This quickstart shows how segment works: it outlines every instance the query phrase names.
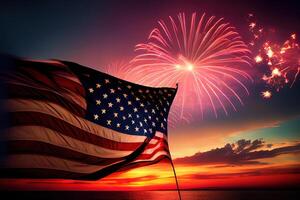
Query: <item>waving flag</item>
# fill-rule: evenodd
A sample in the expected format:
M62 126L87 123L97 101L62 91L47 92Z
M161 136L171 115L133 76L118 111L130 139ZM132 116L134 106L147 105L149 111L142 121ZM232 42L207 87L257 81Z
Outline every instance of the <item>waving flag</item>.
M167 120L170 107L176 92L175 88L153 88L134 84L74 63L61 61L35 61L12 59L7 70L1 70L1 87L5 91L1 98L1 104L6 121L0 135L1 145L0 177L11 178L55 178L96 180L116 171L136 166L152 164L170 156L168 148L167 135Z

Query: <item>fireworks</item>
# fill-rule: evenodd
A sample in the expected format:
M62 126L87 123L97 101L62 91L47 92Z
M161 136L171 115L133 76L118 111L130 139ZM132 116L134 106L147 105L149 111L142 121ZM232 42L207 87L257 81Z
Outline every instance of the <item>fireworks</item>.
M300 49L298 44L296 41L296 34L291 34L289 39L282 44L266 39L267 34L263 30L256 21L253 14L249 14L249 30L252 34L252 38L250 44L253 48L255 52L255 48L258 48L258 52L254 59L257 64L265 64L268 68L267 72L262 76L262 79L265 83L267 87L278 92L287 85L291 87L293 86L298 77L300 69ZM261 43L261 47L256 47L260 45ZM265 98L267 96L261 95ZM266 92L262 92L263 95ZM271 96L266 98L270 98Z
M215 17L206 17L205 14L199 17L194 12L189 19L184 13L180 13L176 18L170 16L166 21L160 20L157 27L151 32L146 43L136 45L136 50L139 54L131 61L132 67L129 68L126 79L150 86L168 86L173 87L178 83L179 87L174 105L176 114L179 114L180 119L186 118L192 113L200 113L203 117L203 111L207 110L211 110L217 118L219 107L227 115L230 108L237 110L236 103L243 104L242 100L242 96L249 93L245 82L252 79L247 72L249 68L251 60L249 56L250 51L234 28L224 21Z
M130 62L128 62L124 60L119 60L121 61L116 61L105 66L104 71L106 73L114 76L121 79L126 79L126 74L130 67L131 67L129 63Z
M296 42L296 35L292 34L289 40L285 41L282 46L277 44L278 43L273 43L269 41L264 43L262 48L259 53L255 58L256 63L264 63L268 66L270 75L264 74L262 78L266 83L270 87L274 88L277 92L286 85L292 87L297 79L300 69L300 50L299 46Z
M272 97L272 93L271 92L267 90L268 91L263 91L261 94L263 98L268 99Z

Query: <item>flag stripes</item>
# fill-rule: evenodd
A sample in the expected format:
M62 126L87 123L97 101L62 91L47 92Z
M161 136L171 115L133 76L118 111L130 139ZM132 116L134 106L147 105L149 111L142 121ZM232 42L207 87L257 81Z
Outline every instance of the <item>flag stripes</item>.
M42 178L97 179L129 165L145 161L154 163L161 159L169 156L167 138L165 134L157 131L151 138L145 135L134 135L120 132L97 124L85 118L88 107L88 103L86 99L86 90L79 79L68 66L58 61L47 62L20 61L15 70L0 74L1 78L4 82L7 92L7 98L0 100L8 114L9 125L1 132L0 141L6 148L5 162L0 162L0 177Z

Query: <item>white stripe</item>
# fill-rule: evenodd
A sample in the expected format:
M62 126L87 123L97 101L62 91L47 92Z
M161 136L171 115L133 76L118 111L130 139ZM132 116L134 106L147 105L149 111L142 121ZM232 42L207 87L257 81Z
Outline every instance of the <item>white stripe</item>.
M18 126L7 129L0 135L0 139L5 140L25 140L45 142L46 143L73 150L82 153L102 158L119 158L128 155L134 151L121 151L109 149L98 146L69 137L58 132L44 127L36 126Z
M142 154L152 154L153 152L161 147L161 141L160 143L153 147L154 148L149 148L145 150Z
M92 134L109 139L114 141L126 143L139 142L144 142L147 136L137 135L131 135L118 132L111 129L106 128L84 119L77 116L71 113L62 107L58 105L53 103L34 100L11 99L1 101L2 105L4 105L9 111L14 112L19 112L23 111L28 112L38 112L50 115L57 118L65 121L66 122Z
M164 155L168 157L170 157L168 152L164 151L158 151L158 152L151 157L152 158L146 159L140 159L133 162L131 163L135 163L143 161L152 161L156 160L159 156Z
M154 147L150 148L146 148L142 154L151 154L156 150L160 148L163 143L163 145L165 144L164 141L166 142L166 140L164 139L157 140L155 139L151 139L149 143L151 143L152 140L156 140L157 141Z
M77 77L70 75L70 73L58 72L53 72L54 76L55 76L55 75L69 80L79 84L81 85L81 83Z
M167 142L167 136L165 134L158 131L155 133L155 137L156 136L160 138L164 138Z
M58 158L51 156L40 155L24 154L16 154L14 155L8 155L5 160L4 162L0 162L0 168L24 168L28 169L30 168L32 169L37 168L48 169L61 170L70 172L81 173L86 173L86 174L95 172L109 166L109 165L102 166L92 165L74 161Z
M40 90L50 92L56 95L60 96L65 99L66 99L71 102L76 104L83 109L86 110L87 106L86 100L80 95L78 95L75 93L69 90L65 89L63 89L67 91L65 92L58 92L52 89L48 89L44 87L41 87L35 84L31 83L30 85L26 83L17 82L12 80L7 80L6 83L16 85L29 87L31 88Z
M59 61L55 60L39 60L29 59L25 59L23 60L28 61L36 63L40 62L41 63L45 63L63 66L65 67L67 66Z
M149 143L150 144L156 144L160 141L159 140L155 139L151 139Z

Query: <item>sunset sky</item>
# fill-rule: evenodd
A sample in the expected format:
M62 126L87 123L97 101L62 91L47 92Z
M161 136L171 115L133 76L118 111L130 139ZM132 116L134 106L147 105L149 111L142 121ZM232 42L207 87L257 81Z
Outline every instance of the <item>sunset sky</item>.
M129 61L135 54L133 50L135 45L146 40L149 33L157 24L157 20L165 18L183 11L187 13L195 12L223 17L234 26L246 41L249 36L247 18L248 13L254 13L263 26L276 31L276 41L283 42L292 33L300 34L299 18L298 13L300 8L295 1L273 1L268 4L257 0L251 1L218 1L214 0L182 1L131 1L91 1L87 2L79 1L70 1L63 3L59 1L8 1L0 5L0 52L26 58L37 59L56 59L72 61L103 71L109 64L118 61ZM300 84L299 77L293 87L285 87L268 100L261 98L260 93L264 86L260 79L254 79L254 83L248 85L250 95L244 98L244 105L240 105L237 112L230 112L229 116L221 115L217 118L208 112L203 119L194 118L190 123L169 129L169 144L181 189L210 188L292 188L300 186ZM43 190L133 190L156 189L172 189L176 187L171 165L166 161L157 164L128 171L115 173L98 181L88 182L68 180L0 180L0 187L16 189ZM258 66L253 66L253 70L257 73L262 73Z

